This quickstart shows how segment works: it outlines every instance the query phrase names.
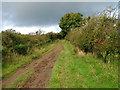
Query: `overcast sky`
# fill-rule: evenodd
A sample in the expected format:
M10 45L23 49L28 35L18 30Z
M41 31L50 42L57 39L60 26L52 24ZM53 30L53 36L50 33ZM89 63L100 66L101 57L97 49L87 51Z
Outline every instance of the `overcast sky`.
M109 6L113 6L113 7L117 6L118 3L116 2L82 2L3 2L2 5L2 20L3 30L10 28L12 28L19 32L26 34L30 32L34 32L40 28L46 32L46 33L51 31L55 32L59 32L60 30L59 26L58 25L60 19L64 14L69 13L79 13L83 14L84 18L86 16L90 16L96 13L96 12L100 12L107 8Z

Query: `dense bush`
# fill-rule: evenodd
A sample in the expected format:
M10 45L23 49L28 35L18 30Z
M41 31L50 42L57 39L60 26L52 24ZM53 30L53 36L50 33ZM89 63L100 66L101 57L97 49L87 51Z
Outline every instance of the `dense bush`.
M15 46L14 45L13 50L19 54L20 54L24 55L28 53L29 46L28 45L24 45L20 44Z
M41 34L40 29L37 33L37 30L34 35L28 34L24 35L24 34L17 33L15 30L9 29L5 31L2 31L2 57L3 57L2 59L3 63L12 62L13 58L13 56L18 54L19 55L24 55L31 54L33 52L34 48L39 48L45 44L46 44L57 39L59 39L59 34L57 33L52 33L52 32L45 34Z
M102 57L104 62L108 62L105 60L109 60L118 59L120 48L119 41L118 41L120 38L118 32L118 20L117 18L113 16L111 18L111 14L110 16L108 16L107 12L105 12L103 13L98 16L99 15L95 16L94 16L88 19L87 23L83 26L79 28L77 28L73 30L70 32L69 33L66 37L67 41L68 40L76 46L80 48L80 49L85 51L86 53L89 52L95 53L98 57Z

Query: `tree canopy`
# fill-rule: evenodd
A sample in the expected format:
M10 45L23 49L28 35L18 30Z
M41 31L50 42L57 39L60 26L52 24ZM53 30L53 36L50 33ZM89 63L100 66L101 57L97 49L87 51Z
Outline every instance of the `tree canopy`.
M83 15L79 13L68 13L66 14L60 19L59 26L62 30L61 32L63 37L66 36L67 32L71 30L73 28L79 27L83 24L82 23L83 18L82 17Z

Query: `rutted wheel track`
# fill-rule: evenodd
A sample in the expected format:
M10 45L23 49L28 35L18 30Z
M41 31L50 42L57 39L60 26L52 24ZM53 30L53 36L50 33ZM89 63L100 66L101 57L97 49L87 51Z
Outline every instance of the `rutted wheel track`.
M19 69L15 74L8 78L4 80L3 81L2 85L5 86L8 84L9 84L14 80L16 80L14 79L20 76L20 74L21 74L25 72L29 69L34 68L35 70L35 72L29 77L31 78L28 78L23 86L19 88L45 88L49 83L50 76L52 71L52 69L54 65L55 61L59 54L63 49L63 48L62 44L58 43L54 46L54 49L52 51L48 52L45 54L40 58L36 60L33 60L31 63L24 67Z
M64 47L60 44L57 44L53 50L49 53L43 57L43 62L41 63L36 67L35 68L35 74L34 72L32 76L31 74L31 77L28 79L23 87L26 88L43 88L47 86L49 81L52 69L56 59L60 52L63 48Z

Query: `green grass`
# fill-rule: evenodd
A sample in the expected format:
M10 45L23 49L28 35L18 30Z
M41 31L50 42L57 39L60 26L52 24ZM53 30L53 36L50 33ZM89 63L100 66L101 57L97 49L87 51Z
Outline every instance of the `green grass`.
M16 72L18 68L19 68L26 65L33 60L35 60L35 58L42 55L46 52L52 50L53 46L58 42L56 40L55 42L47 44L41 47L40 49L36 48L35 49L32 53L33 54L25 55L27 56L19 55L15 56L13 59L14 63L8 63L2 66L2 77L4 80L4 78L8 77Z
M25 85L24 84L27 79L28 77L29 79L29 77L34 71L34 69L31 69L29 70L25 73L21 75L19 75L21 76L17 78L12 82L13 83L5 87L6 88L19 88L23 86L21 85Z
M60 54L57 60L53 69L52 75L51 76L50 83L48 87L51 88L118 88L118 68L119 67L108 64L104 64L102 61L102 60L96 58L92 55L88 54L88 55L81 56L83 55L73 55L73 46L68 42L64 40L60 42L64 45L64 49Z

